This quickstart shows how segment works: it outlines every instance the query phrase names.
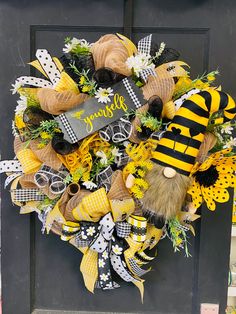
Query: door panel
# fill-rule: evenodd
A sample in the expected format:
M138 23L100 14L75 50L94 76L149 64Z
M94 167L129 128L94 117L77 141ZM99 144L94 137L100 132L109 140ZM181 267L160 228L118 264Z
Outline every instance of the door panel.
M18 216L19 209L12 206L8 191L2 190L2 259L3 281L3 314L26 314L31 313L40 314L78 313L109 313L120 312L124 313L191 314L199 313L199 304L203 302L220 303L222 314L226 304L227 271L225 266L228 262L231 212L230 207L232 202L219 207L214 214L202 208L202 219L195 226L197 237L189 237L191 258L185 258L184 254L174 253L170 241L164 239L158 246L158 256L153 265L153 270L146 275L144 304L141 304L139 293L136 287L124 283L121 288L114 291L104 292L97 290L93 296L84 288L83 281L79 268L81 255L75 248L63 242L54 235L41 235L40 225L35 216ZM27 62L33 58L37 48L45 48L58 57L62 53L63 39L67 36L75 36L93 42L103 34L111 32L124 32L130 34L135 41L152 32L153 40L157 42L165 41L167 45L180 51L184 61L191 65L191 71L195 76L209 69L222 68L221 80L225 89L234 95L233 82L236 60L232 51L235 46L233 39L235 22L232 15L236 12L236 4L231 0L224 1L224 5L216 0L202 1L176 1L132 0L122 1L109 0L95 1L68 0L32 1L26 0L20 1L0 2L1 55L0 64L3 75L0 81L1 92L0 97L1 109L1 147L3 159L12 158L13 154L12 150L11 121L15 105L14 98L9 91L10 85L20 75L30 73ZM216 249L216 243L220 253Z

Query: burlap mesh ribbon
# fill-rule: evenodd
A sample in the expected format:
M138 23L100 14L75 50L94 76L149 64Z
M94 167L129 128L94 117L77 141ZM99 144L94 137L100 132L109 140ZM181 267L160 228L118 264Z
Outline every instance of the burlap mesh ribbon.
M114 72L122 74L126 76L131 76L131 70L127 67L125 63L129 55L128 51L117 36L112 34L109 34L102 37L96 42L94 44L91 49L93 56L95 64L95 68L98 69L104 67L111 68Z
M41 162L44 163L52 168L56 170L58 170L61 168L62 164L56 153L52 147L50 142L43 148L38 148L38 146L39 142L36 140L30 142L30 147L33 152Z
M38 96L41 108L45 111L51 114L58 115L63 113L87 100L90 97L86 94L80 93L81 94L76 94L73 92L69 90L59 92L55 90L46 88L43 88L38 91Z

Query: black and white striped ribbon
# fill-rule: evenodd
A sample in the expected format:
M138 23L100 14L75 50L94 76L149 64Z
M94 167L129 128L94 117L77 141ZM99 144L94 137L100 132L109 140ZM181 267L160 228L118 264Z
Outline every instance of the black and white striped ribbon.
M57 171L46 165L43 165L35 175L34 180L36 184L39 188L43 188L47 186L49 186L50 191L55 194L61 194L66 189L66 185L64 181L66 175L62 172Z
M102 139L106 141L110 141L110 140L114 143L118 143L122 142L126 140L130 137L132 130L132 124L128 120L121 118L121 119L114 122L110 124L104 128L99 131L99 134Z
M117 166L117 167L121 167L127 165L128 162L132 160L131 159L128 154L127 154L125 149L119 149L118 153L115 157L115 160L114 160Z
M102 187L103 187L107 190L105 191L108 192L111 186L111 180L113 172L113 171L110 165L109 166L99 173L98 174L96 177L96 181L99 188Z

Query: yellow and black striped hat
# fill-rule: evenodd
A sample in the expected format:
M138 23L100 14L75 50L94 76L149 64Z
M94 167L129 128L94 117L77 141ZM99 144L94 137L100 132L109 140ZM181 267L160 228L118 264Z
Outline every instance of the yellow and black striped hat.
M208 124L211 114L222 110L223 114L222 123L232 120L236 115L236 106L234 100L226 93L212 89L200 92L189 97L182 105L175 115L172 121L164 135L159 142L156 150L153 154L153 161L164 166L174 168L177 172L187 176L189 176L199 151L199 148L204 139L204 133Z

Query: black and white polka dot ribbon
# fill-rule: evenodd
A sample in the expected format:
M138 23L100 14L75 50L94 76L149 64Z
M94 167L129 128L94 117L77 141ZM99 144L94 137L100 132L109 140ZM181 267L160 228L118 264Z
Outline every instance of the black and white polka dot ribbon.
M121 118L121 119L114 122L110 124L104 128L99 131L99 134L102 139L108 142L108 141L112 141L114 143L120 143L126 140L130 137L132 130L132 124L128 120Z
M36 184L39 188L45 188L43 187L49 186L50 191L54 194L59 194L63 193L66 188L66 184L65 184L64 180L66 176L65 173L57 171L46 165L43 165L38 172L34 175L34 180Z
M23 85L28 85L40 88L53 88L59 81L61 77L61 74L56 64L50 54L46 49L38 49L36 52L36 57L41 67L48 78L48 80L31 76L22 76L16 79L16 84L19 83Z
M0 173L13 172L22 172L23 170L21 165L19 161L17 159L15 160L8 160L0 161Z

